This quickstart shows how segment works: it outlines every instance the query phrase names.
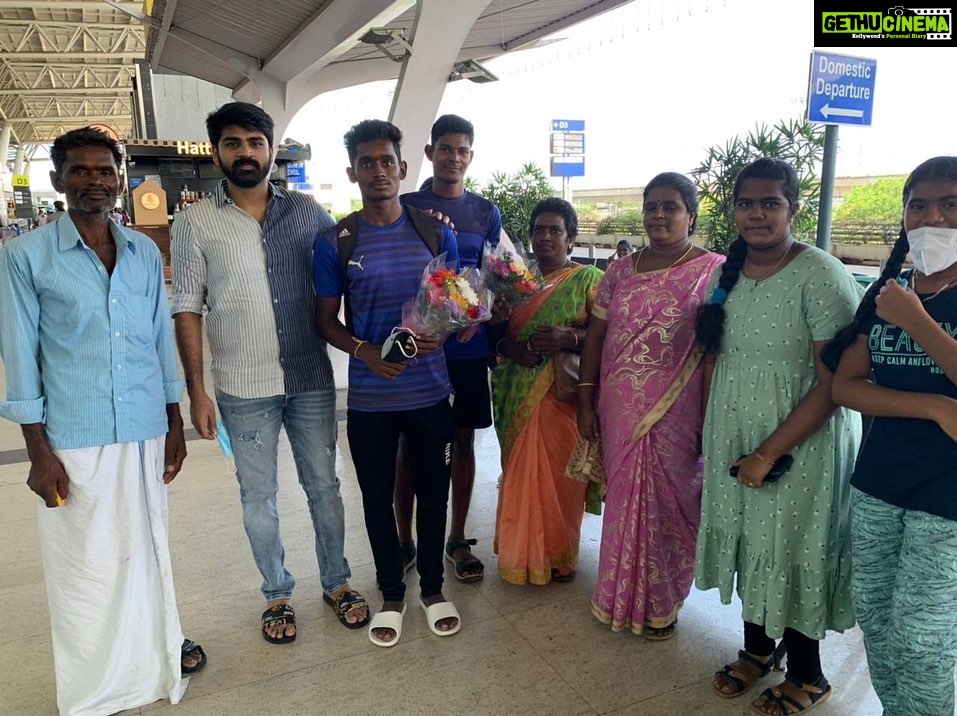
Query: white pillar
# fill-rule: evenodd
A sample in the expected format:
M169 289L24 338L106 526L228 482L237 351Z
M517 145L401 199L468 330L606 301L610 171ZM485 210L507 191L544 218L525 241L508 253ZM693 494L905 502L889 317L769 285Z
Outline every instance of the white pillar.
M411 55L405 59L398 80L389 119L403 131L403 157L410 167L402 191L415 191L424 160L423 148L429 141L429 135L453 67L459 57L463 43L479 15L489 6L488 0L419 0L410 43L413 48Z
M4 175L7 171L7 167L6 163L12 130L12 125L6 122L1 129L0 127L0 175Z
M24 173L25 146L22 143L17 146L15 156L13 172L16 175Z

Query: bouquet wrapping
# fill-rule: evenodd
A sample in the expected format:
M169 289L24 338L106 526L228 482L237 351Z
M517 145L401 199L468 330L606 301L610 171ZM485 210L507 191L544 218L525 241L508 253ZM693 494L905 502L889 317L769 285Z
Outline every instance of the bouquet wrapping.
M442 336L491 319L492 296L484 286L481 271L467 267L460 273L445 265L444 252L431 261L424 271L416 297L413 301L406 302L403 307L403 325L418 333L432 333Z
M514 306L547 287L534 259L525 258L522 250L517 249L506 233L502 230L497 246L491 249L487 244L483 252L483 274L486 288L498 298L505 300L510 306Z

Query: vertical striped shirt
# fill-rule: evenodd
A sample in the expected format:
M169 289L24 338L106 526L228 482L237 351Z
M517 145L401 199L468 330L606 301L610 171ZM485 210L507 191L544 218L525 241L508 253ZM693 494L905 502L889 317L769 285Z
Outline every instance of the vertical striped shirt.
M259 398L285 394L293 395L335 385L325 342L316 331L311 264L313 244L318 234L334 225L332 219L310 196L269 185L270 199L262 226L225 195L225 180L211 196L192 205L173 222L171 249L173 289L173 313L186 312L201 314L205 305L208 310L206 321L212 361L211 369L216 389L240 398Z
M47 439L53 449L65 450L141 441L165 435L168 430L167 404L180 401L185 383L179 378L160 252L149 237L111 223L110 229L117 251L115 266L111 276L95 253L82 240L68 213L60 219L14 240L0 250L0 352L5 366L7 399L0 402L0 416L21 424L44 423Z

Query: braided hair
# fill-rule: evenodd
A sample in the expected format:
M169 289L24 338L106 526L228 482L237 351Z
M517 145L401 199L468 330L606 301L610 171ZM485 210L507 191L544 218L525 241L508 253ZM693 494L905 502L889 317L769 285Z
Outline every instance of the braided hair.
M876 314L876 297L889 280L895 279L899 274L910 247L902 220L899 236L894 244L880 277L869 287L860 304L851 323L843 327L825 347L822 353L822 362L831 372L835 372L844 352L856 339L861 327L871 322ZM919 183L930 180L957 181L957 156L941 156L927 160L914 169L905 181L902 193L902 203L906 206L907 199L914 186Z
M728 247L727 259L722 267L718 282L708 302L701 305L696 318L696 342L706 354L716 354L720 352L726 313L723 305L728 295L736 285L747 256L748 246L744 239L739 235ZM769 179L781 182L783 194L789 203L792 217L796 212L799 204L799 183L795 170L787 163L777 159L761 158L744 167L736 177L732 198L737 199L744 181L751 179Z

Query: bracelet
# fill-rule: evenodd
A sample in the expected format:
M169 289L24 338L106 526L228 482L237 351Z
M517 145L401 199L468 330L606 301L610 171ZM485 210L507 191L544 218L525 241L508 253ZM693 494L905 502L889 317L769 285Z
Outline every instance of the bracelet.
M506 340L506 338L500 338L495 345L495 354L500 357L504 357L504 355L501 351L501 346Z
M751 454L758 458L758 459L766 464L774 466L774 461L770 460L763 455L760 451L754 450Z
M573 329L572 331L575 341L574 345L571 350L574 351L578 349L580 341L578 335L577 330Z
M579 388L580 387L593 386L597 387L597 383L593 382L580 382L577 384Z
M367 343L367 341L358 339L354 337L352 339L355 343L355 347L353 353L353 357L358 358L358 351L361 347L363 345Z

